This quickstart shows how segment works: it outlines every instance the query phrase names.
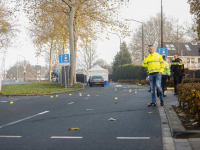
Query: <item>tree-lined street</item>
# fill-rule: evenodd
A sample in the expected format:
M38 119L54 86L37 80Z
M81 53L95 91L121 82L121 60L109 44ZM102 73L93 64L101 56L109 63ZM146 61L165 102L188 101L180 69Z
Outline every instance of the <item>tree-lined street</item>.
M120 149L118 150L133 149L142 150L146 149L151 150L162 149L162 140L160 119L158 109L157 107L148 108L146 104L150 102L150 93L147 92L148 87L145 87L133 85L123 85L121 86L114 84L104 87L98 87L98 86L90 88L88 87L83 91L76 92L49 96L21 97L3 97L0 101L0 139L0 149L79 149L100 149L98 150L107 149ZM69 130L68 127L75 128L81 128L78 130ZM115 121L107 121L111 118L116 119ZM9 104L12 100L13 104Z

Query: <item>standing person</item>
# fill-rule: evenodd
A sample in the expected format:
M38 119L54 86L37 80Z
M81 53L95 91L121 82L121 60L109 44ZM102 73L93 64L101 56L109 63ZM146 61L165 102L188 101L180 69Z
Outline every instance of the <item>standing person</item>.
M164 93L166 85L166 81L167 79L170 80L170 70L169 65L166 61L165 55L164 57L163 55L164 64L165 62L165 67L162 75L162 79L161 83L163 92L163 97L166 97L166 95L164 95Z
M176 53L174 55L174 60L172 61L171 68L171 72L173 73L174 81L174 90L175 94L173 95L178 95L177 88L177 84L180 84L182 82L182 78L184 73L184 65L182 61L179 57L179 55L180 54Z
M161 55L160 54L155 52L155 48L151 45L149 45L149 50L145 56L144 59L143 64L142 62L143 67L148 67L149 77L150 84L151 90L152 103L149 104L148 107L152 106L156 106L155 86L155 85L157 86L160 98L161 106L165 105L164 104L163 99L163 94L161 84L161 74L162 74L164 70L165 64L163 60Z

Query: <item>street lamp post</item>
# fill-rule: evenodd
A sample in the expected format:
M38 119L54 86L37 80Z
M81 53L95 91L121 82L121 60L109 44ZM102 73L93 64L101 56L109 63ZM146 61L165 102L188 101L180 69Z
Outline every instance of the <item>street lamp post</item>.
M122 63L122 59L123 55L122 52L121 51L121 78L123 79L123 74ZM121 37L116 33L108 32L108 33L117 35L119 37L120 41L120 52L121 50L122 51L121 48Z
M142 60L143 62L144 54L144 35L143 26L143 22L138 21L133 19L125 19L125 21L134 21L142 24Z
M163 17L162 4L162 0L161 1L161 48L163 48Z

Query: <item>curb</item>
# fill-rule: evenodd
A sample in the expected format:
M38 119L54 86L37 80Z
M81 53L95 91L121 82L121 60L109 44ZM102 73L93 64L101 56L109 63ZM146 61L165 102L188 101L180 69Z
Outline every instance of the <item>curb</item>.
M82 87L84 88L73 90L59 92L47 93L30 94L16 94L4 95L0 95L1 96L8 96L6 97L11 96L38 96L51 95L60 94L73 92L85 90L86 87Z
M169 120L170 128L172 136L173 137L177 139L178 138L186 138L184 139L191 138L200 138L200 131L198 130L186 130L182 124L182 122L181 121L172 107L173 106L164 106L165 110L168 120Z

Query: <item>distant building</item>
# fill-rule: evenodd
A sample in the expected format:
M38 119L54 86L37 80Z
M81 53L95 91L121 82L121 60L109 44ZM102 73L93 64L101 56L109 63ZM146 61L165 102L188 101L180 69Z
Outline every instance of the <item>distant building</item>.
M171 67L171 63L174 58L174 54L177 53L179 54L179 56L182 60L184 64L184 68L187 68L191 70L195 70L200 69L200 43L198 43L195 41L190 41L192 42L184 43L178 43L178 44L170 42L165 42L163 43L163 47L168 49L168 54L167 61L170 65Z

